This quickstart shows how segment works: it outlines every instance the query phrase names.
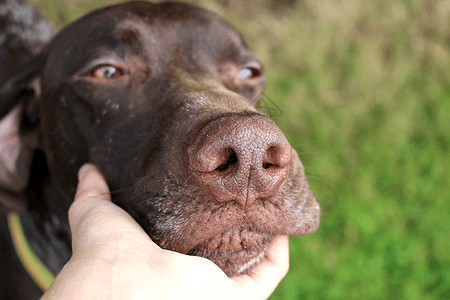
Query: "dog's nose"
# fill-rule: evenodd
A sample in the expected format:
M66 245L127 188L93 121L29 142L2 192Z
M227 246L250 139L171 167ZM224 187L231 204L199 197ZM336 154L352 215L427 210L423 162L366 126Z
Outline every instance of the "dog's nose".
M252 115L230 115L218 118L210 122L200 130L187 149L188 159L192 176L199 184L208 189L220 200L225 201L234 200L246 207L256 199L269 197L276 193L286 177L291 159L291 148L286 138L279 128L271 120L256 114Z

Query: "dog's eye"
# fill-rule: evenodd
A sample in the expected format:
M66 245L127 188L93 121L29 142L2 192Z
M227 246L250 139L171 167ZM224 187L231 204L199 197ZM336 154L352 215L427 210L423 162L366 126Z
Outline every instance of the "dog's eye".
M244 69L240 70L237 76L241 79L245 80L250 79L252 79L260 76L261 75L261 71L258 69L252 67L248 67L246 68L242 68Z
M118 68L115 67L111 65L101 65L94 68L91 73L91 76L95 78L112 79L116 78L122 75L122 71Z

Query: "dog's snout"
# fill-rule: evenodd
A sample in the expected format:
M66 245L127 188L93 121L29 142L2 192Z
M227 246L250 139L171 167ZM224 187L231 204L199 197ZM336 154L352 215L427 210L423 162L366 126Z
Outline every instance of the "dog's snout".
M192 175L196 181L204 187L210 190L215 197L223 201L234 200L243 205L249 205L256 199L270 197L276 193L286 177L291 157L291 148L286 138L279 128L268 119L259 115L246 116L232 115L213 120L200 130L187 150L189 163Z

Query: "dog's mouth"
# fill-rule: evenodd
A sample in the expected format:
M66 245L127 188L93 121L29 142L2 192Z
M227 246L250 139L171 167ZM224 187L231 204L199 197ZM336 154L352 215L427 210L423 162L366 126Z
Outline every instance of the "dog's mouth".
M214 208L208 207L208 211L213 209L215 213L204 216L200 213L204 208L204 203L209 203L202 198L202 202L190 209L183 206L180 213L175 210L164 210L154 206L160 205L159 199L163 200L162 204L168 204L167 198L154 198L130 209L129 203L123 202L116 198L116 202L123 205L126 210L131 212L133 216L156 244L165 249L189 255L206 258L213 262L229 277L241 274L247 274L264 259L272 241L273 236L277 234L286 234L279 227L271 228L266 224L266 226L256 225L258 220L254 220L248 225L242 219L242 213L231 201Z
M242 229L238 228L234 228L218 234L198 244L186 254L204 257L212 261L222 269L228 276L232 276L240 274L245 274L249 272L264 259L267 250L272 240L272 234L254 229L250 228Z

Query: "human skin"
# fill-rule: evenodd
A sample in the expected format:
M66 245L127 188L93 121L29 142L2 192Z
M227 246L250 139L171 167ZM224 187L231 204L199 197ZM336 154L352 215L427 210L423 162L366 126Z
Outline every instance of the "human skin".
M79 181L75 199L69 211L69 221L72 234L73 255L41 299L45 300L58 299L231 299L267 299L288 271L289 265L288 236L276 236L264 260L248 274L243 274L229 278L212 262L204 258L184 255L176 252L162 249L154 243L134 219L120 207L112 203L108 186L102 175L94 165L86 164L78 172Z

